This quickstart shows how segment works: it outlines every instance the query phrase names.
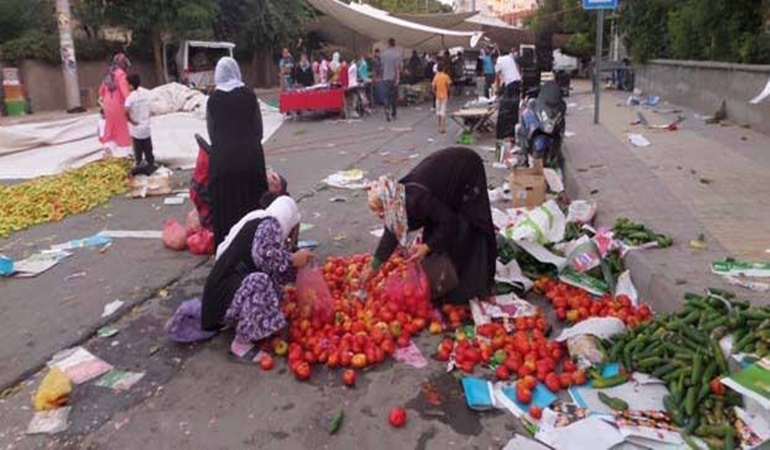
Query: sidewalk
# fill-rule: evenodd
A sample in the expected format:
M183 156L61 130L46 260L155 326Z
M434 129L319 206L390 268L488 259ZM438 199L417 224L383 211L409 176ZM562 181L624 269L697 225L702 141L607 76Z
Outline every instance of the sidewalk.
M638 288L659 312L676 309L685 291L698 291L708 286L719 286L734 290L741 296L762 303L768 303L768 297L739 287L728 287L719 277L710 273L709 262L729 256L750 261L770 260L770 234L767 229L770 222L770 152L770 137L736 126L706 125L687 110L683 113L687 119L676 132L644 129L641 125L629 125L637 119L635 109L624 106L627 94L605 91L602 97L600 126L593 125L593 97L590 93L574 95L566 99L570 105L566 128L576 134L566 140L566 184L572 198L590 198L599 202L598 225L611 226L615 218L623 216L642 222L675 238L675 246L666 250L651 250L632 253L627 260ZM650 109L642 109L651 124L665 124L675 119L676 115L655 113ZM628 133L641 133L652 143L648 148L633 147L627 140ZM688 243L701 234L706 237L707 250L692 250ZM661 105L659 110L674 109L673 105Z

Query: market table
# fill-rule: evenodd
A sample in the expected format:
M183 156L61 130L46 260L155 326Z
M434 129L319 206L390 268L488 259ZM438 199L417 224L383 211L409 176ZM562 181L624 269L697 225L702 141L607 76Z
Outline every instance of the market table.
M462 109L452 112L449 116L453 121L462 127L465 132L472 133L483 128L488 129L494 129L495 127L491 119L494 114L497 110L497 104L493 104L487 107L462 108Z
M345 111L345 88L333 88L331 89L301 90L293 91L285 91L280 94L279 107L281 113L285 113L305 111L334 110Z

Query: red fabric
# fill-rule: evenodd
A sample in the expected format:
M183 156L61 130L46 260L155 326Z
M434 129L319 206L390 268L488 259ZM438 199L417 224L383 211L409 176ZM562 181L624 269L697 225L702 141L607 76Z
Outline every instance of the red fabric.
M349 67L346 63L341 65L339 76L339 81L341 85L342 86L346 88L349 86L349 74L348 69Z
M208 175L209 167L209 156L207 152L200 148L192 177L190 187L190 196L195 206L199 216L201 225L207 229L213 229L212 217L210 207L209 179Z
M344 101L345 89L339 88L334 89L329 89L310 91L289 91L281 93L279 103L280 112L285 113L294 111L309 110L340 110L344 109Z

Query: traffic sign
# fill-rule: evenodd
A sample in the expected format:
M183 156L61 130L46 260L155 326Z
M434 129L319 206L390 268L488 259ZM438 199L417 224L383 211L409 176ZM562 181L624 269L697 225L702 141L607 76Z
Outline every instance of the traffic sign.
M616 9L618 5L618 0L582 0L583 9L586 10L612 9Z

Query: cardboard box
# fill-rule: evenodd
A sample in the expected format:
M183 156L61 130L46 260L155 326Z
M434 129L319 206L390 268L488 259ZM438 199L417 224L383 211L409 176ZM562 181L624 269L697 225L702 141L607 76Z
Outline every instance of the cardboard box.
M546 199L546 181L541 167L533 168L520 168L514 169L509 178L512 200L514 208L524 207L529 208L534 208L544 203Z

